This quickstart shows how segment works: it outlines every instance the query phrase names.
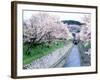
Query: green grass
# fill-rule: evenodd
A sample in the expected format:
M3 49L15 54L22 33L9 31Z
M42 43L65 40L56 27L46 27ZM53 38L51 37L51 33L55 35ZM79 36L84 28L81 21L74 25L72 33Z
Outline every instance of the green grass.
M79 48L83 51L85 51L91 48L91 42L89 41L87 42L81 42L78 44Z
M84 45L85 48L87 49L91 48L91 42L86 42Z
M44 43L36 46L34 46L31 48L30 49L30 55L28 55L27 56L26 51L29 46L28 44L24 44L23 47L23 64L28 64L35 60L47 55L51 53L57 49L62 47L66 44L62 41L55 41L58 43L56 44L53 42L52 41L50 45L49 43L49 47L47 47L48 43ZM68 43L70 42L68 41L67 41Z

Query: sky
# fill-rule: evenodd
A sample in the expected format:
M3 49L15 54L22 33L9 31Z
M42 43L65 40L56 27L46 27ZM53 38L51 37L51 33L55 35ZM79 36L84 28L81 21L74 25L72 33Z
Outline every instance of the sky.
M82 22L82 17L85 15L89 15L85 13L81 13L69 12L46 12L44 13L48 13L48 14L56 16L60 18L60 20L74 20ZM28 19L33 15L40 12L41 11L23 11L23 16L24 20L27 20ZM42 10L42 12L43 12L43 11Z

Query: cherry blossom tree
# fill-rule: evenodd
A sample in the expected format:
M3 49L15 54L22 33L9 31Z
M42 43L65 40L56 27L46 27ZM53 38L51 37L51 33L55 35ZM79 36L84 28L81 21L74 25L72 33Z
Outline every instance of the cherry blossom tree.
M85 23L85 25L83 25L80 33L80 38L83 43L85 50L86 50L85 53L86 54L90 55L91 53L91 15L84 15L83 19L82 17L83 23Z
M29 50L32 46L33 45L37 45L44 42L48 42L50 45L50 41L51 43L54 39L58 39L61 40L59 39L65 40L69 37L68 34L68 32L67 25L63 24L64 23L60 21L59 17L58 17L54 15L52 15L45 13L39 12L41 13L39 13L32 15L33 16L29 19L24 21L23 24L23 42L26 43L30 43L30 44L29 48L28 48L26 53L29 54Z
M59 19L60 18L55 17L55 16L44 13L39 13L32 15L32 17L28 20L24 21L23 28L24 26L23 34L24 40L23 38L24 42L31 42L35 44L36 43L40 43L44 41L49 40L50 41L52 39L57 38L61 39L59 38L66 39L67 39L68 35L68 33L67 35L68 30L65 24L62 23Z
M84 17L82 19L83 23L86 23L82 26L81 30L80 35L81 40L84 41L90 41L91 39L91 15L84 15Z

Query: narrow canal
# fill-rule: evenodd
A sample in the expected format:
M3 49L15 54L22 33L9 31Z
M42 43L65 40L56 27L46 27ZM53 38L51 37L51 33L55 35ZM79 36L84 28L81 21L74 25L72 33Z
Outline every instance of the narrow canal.
M65 67L79 67L80 65L80 54L78 48L78 46L76 45L74 45L71 51L71 54L70 52L68 58L67 56L66 62L64 66Z

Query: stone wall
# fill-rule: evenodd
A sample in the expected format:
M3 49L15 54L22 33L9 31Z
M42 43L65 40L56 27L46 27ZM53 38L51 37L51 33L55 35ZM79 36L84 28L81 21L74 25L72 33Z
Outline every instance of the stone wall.
M84 47L83 46L82 42L81 41L78 45L79 50L81 59L81 66L90 66L91 64L91 52L89 53L86 52Z

